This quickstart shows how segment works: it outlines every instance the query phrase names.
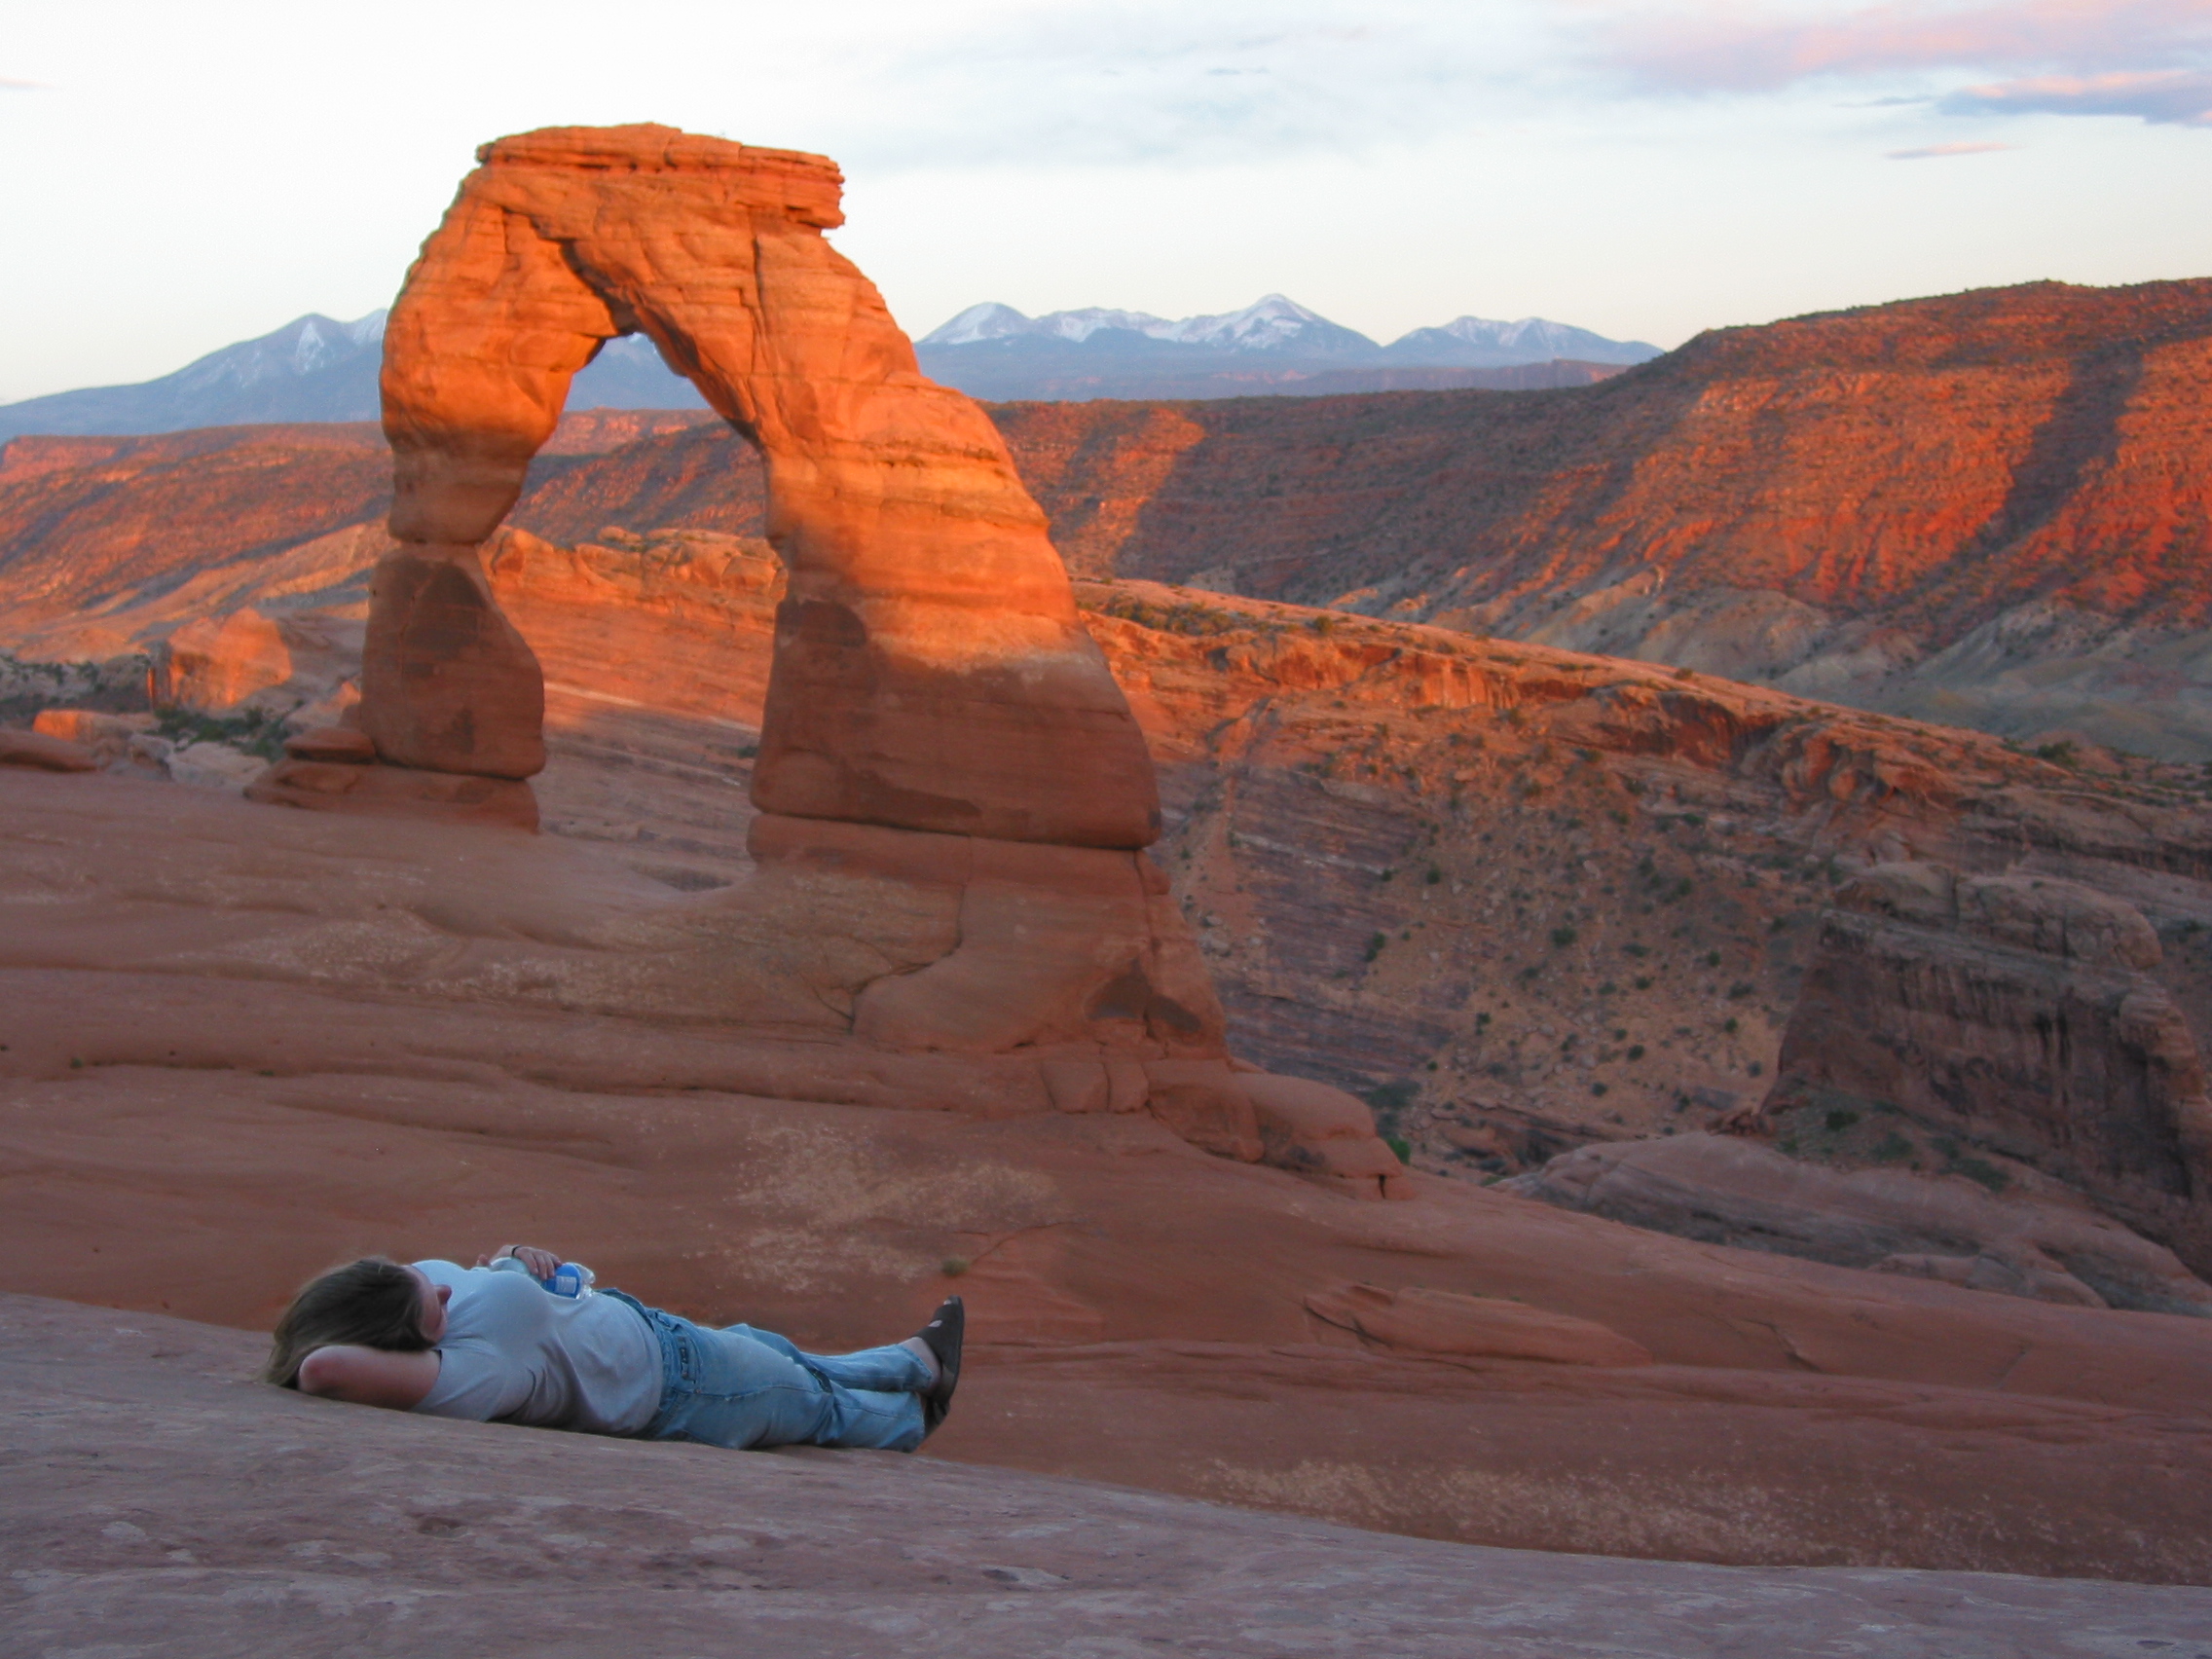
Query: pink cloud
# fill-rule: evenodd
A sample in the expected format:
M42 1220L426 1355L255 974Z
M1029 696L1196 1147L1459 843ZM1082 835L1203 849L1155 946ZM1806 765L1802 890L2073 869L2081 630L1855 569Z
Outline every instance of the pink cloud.
M2106 70L2164 69L2198 58L2212 44L2212 0L2014 0L2010 3L1950 6L1904 0L1818 17L1788 17L1738 0L1629 23L1604 55L1652 89L1682 92L1772 91L1811 77L1862 75L1949 67L2027 67L2091 74Z
M2042 76L1963 89L1943 98L1938 107L1948 114L2008 114L2034 113L2133 116L2148 123L2212 127L2212 71L2172 70L2148 72L2116 72L2085 76Z

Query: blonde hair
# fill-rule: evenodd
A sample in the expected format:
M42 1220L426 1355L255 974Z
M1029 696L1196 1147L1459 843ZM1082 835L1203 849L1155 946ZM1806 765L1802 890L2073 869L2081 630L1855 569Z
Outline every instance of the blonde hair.
M392 1351L424 1351L432 1346L421 1329L420 1281L411 1270L385 1257L367 1257L324 1273L303 1287L275 1326L272 1353L261 1374L262 1382L296 1389L301 1363L316 1348L336 1345L352 1345Z

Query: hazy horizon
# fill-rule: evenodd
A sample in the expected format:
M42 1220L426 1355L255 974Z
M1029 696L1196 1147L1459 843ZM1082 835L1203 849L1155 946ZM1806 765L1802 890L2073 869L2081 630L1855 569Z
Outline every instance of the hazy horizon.
M1765 0L1688 6L1619 0L1473 0L1465 6L1225 1L1209 8L966 0L919 14L873 0L834 0L806 10L688 0L606 11L551 2L528 14L473 3L287 8L242 0L219 16L96 0L67 9L8 1L0 49L0 129L14 162L0 187L19 252L9 268L0 401L154 378L310 312L350 318L387 304L484 139L535 126L647 120L835 157L847 172L849 226L834 234L916 337L982 299L1037 313L1099 305L1178 316L1233 311L1275 290L1379 341L1459 315L1532 315L1670 348L1702 328L2037 278L2104 284L2212 274L2212 224L2185 207L2212 188L2212 0L2053 0L1913 5Z

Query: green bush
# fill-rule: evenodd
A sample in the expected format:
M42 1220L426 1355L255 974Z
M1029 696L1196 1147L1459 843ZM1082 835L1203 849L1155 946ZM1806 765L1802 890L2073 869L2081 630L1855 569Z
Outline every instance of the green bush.
M1887 1163L1899 1161L1909 1156L1913 1150L1911 1143L1896 1131L1891 1130L1866 1154L1873 1161Z

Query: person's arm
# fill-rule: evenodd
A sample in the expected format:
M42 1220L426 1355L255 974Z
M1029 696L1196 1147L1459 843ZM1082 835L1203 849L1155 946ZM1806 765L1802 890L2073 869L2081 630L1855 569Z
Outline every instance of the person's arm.
M542 1280L551 1278L561 1264L561 1258L552 1252L537 1247L518 1244L508 1244L487 1256L479 1256L476 1266L480 1268L488 1267L498 1258L510 1256L523 1263L533 1277Z
M409 1411L429 1394L439 1376L441 1360L438 1351L400 1352L349 1345L318 1347L305 1357L297 1378L301 1392L353 1403Z

